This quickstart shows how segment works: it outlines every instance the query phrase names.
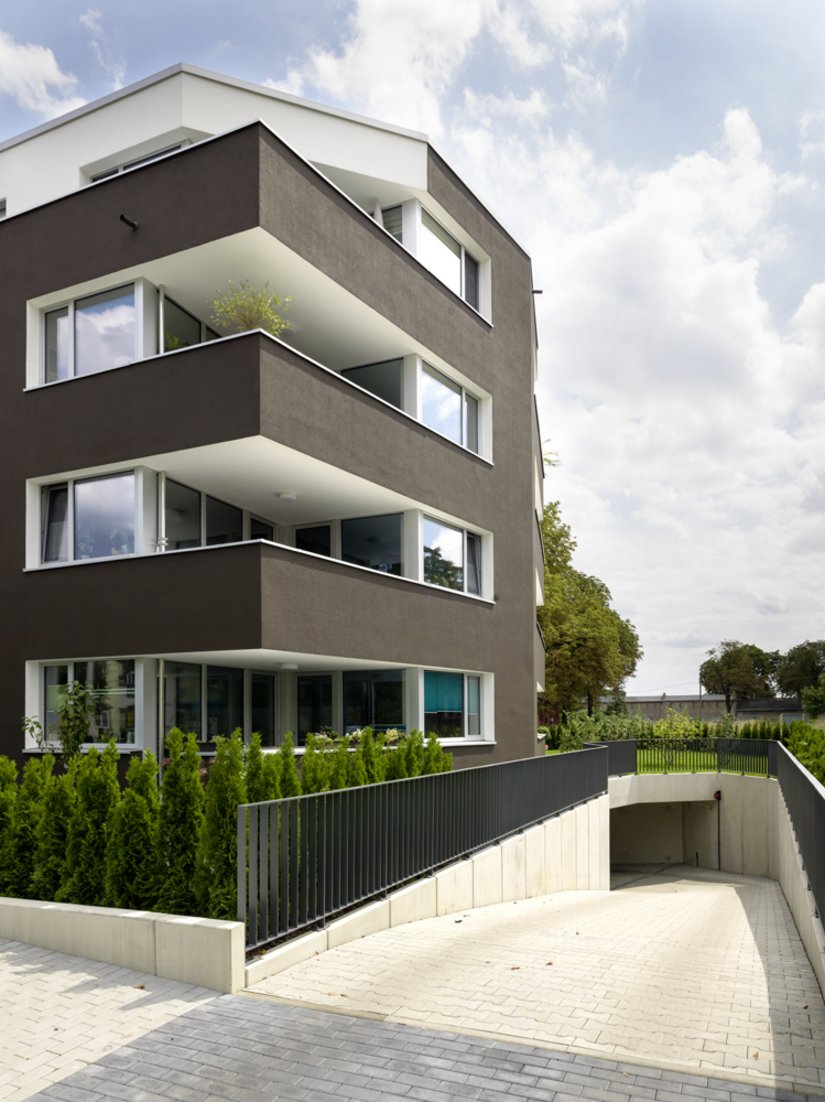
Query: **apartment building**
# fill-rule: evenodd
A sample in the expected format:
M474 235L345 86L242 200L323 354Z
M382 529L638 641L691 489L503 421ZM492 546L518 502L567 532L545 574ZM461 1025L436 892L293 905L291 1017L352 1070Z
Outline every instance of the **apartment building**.
M36 748L21 732L21 715L35 717L52 733L61 687L77 679L94 687L90 742L114 738L124 753L158 748L169 726L195 731L204 744L238 726L276 747L285 733L363 727L434 730L464 766L536 754L535 698L545 665L534 613L541 589L541 459L534 399L536 343L530 259L423 136L185 65L177 65L0 145L0 312L3 322L0 491L7 518L0 532L1 665L0 752L18 755ZM213 322L215 296L243 282L293 297L280 339L260 330L222 334Z

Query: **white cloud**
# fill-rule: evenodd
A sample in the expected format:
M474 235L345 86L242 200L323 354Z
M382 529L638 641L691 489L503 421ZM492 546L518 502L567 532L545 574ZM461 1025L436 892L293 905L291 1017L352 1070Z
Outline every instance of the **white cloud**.
M446 130L444 110L450 95L465 80L464 66L472 54L478 60L481 51L500 51L518 70L542 72L555 65L568 87L568 102L581 106L604 97L609 84L611 63L596 59L593 53L608 44L617 57L626 47L631 15L640 0L560 0L550 5L538 0L433 0L357 0L340 50L315 50L304 63L290 67L283 78L267 80L267 85L295 94L329 97L372 115L440 137ZM531 104L532 96L512 98L514 103Z
M81 106L85 101L74 93L78 83L75 77L62 71L51 49L39 45L18 43L8 34L0 30L0 92L13 98L20 107L46 117L51 118Z
M126 68L124 63L113 58L109 37L103 26L101 12L97 9L89 8L79 16L79 23L90 32L90 38L89 45L98 64L110 79L113 91L122 88Z

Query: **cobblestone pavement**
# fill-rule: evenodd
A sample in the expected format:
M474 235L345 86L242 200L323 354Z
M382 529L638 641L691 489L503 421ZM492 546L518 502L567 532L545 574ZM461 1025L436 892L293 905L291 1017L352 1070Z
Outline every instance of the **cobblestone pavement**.
M616 1102L647 1098L659 1102L755 1102L759 1099L799 1100L825 1094L819 1053L825 1040L825 1008L783 904L769 881L682 872L625 879L629 886L615 893L571 893L431 920L347 945L265 982L257 993L228 996L0 940L0 1101L155 1102L278 1102L282 1100L431 1100L474 1098L486 1102L526 1100ZM735 1052L740 1029L759 1040L759 1050L747 1043L743 1065L690 1066L675 1046L677 1037L710 1034ZM547 1037L529 1032L547 1011L559 1007L568 1015L565 1033L548 1017ZM776 1088L766 1065L797 1054L801 1060ZM578 1035L590 1021L616 1031L619 1042ZM632 1058L621 1048L636 1036L655 1039ZM640 1008L648 1017L641 1023L627 1019ZM647 900L640 912L630 905L635 898ZM400 983L405 998L395 1006Z
M201 1004L215 998L215 992L149 976L114 966L53 952L7 940L0 940L0 1101L20 1102L44 1087Z
M589 1102L763 1102L767 1099L803 1102L802 1094L576 1055L499 1040L438 1031L241 996L223 996L128 1044L84 1070L34 1096L38 1102L102 1102L116 1099L125 1102L278 1102L282 1100L386 1102L450 1102L454 1099L476 1099L480 1102Z

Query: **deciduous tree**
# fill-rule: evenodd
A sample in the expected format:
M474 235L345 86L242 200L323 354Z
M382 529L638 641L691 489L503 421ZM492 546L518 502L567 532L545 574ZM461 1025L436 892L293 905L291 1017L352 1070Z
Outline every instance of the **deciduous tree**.
M598 697L607 692L618 692L626 680L635 670L642 651L635 628L611 606L611 595L606 585L599 579L576 570L571 563L576 544L568 525L562 522L559 503L546 504L541 527L544 550L544 604L538 609L538 618L546 648L545 673L545 699L563 712L575 710L584 700L590 713Z
M727 712L732 712L735 703L746 697L771 697L775 695L774 680L779 659L778 652L767 652L752 644L746 644L733 640L725 640L717 647L710 650L707 659L700 666L700 682L707 692L724 694Z

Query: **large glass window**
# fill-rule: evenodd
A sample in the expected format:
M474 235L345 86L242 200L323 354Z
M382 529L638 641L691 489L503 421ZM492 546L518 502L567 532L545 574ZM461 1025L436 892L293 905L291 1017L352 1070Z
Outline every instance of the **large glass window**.
M133 361L136 355L135 295L133 285L78 299L74 309L75 331L75 357L74 374L78 376L94 373L127 364Z
M133 362L137 356L138 334L135 285L130 285L83 297L45 314L45 382L53 382L71 377L92 374Z
M345 369L341 374L346 378L400 409L403 405L403 359L395 359L387 361Z
M164 697L163 708L165 733L175 727L184 732L195 733L200 739L202 719L202 693L201 666L194 664L170 661L165 661L164 666Z
M135 477L133 472L100 478L77 480L74 485L74 558L81 559L133 554L135 547Z
M229 736L237 728L243 728L243 670L239 669L209 666L207 670L206 687L206 724L207 736L210 740L218 736Z
M250 517L250 540L263 540L274 541L274 529L273 525L256 517Z
M136 480L134 471L118 474L55 484L41 488L41 561L47 563L134 554L135 548L136 507Z
M331 553L331 525L321 525L296 529L296 548L305 551L329 557Z
M481 595L481 566L482 544L481 537L477 535L425 516L422 525L423 548L423 577L426 582L477 595Z
M241 509L214 498L206 496L206 545L214 545L235 542L240 542L243 538L243 514Z
M200 493L170 479L165 480L165 527L167 546L171 549L181 549L199 546L201 541Z
M404 670L347 671L343 674L344 726L347 732L370 725L375 730L397 729L404 730Z
M135 692L135 663L133 659L78 660L70 664L48 665L43 668L44 708L44 729L50 740L57 737L58 712L68 684L77 680L91 689L91 713L87 742L107 742L113 738L118 744L134 744L136 739Z
M354 563L387 573L401 575L403 562L402 549L402 518L401 514L361 518L341 521L342 557L344 561Z
M332 676L327 674L316 675L301 675L297 677L297 713L298 745L305 746L307 734L321 733L324 729L331 729L333 724L332 705Z
M478 431L479 401L459 385L428 364L423 363L421 375L421 416L424 424L459 444L463 444L471 451L478 453Z
M93 690L93 711L91 727L91 737L93 741L107 741L112 738L119 743L135 743L135 664L133 659L108 659L75 663L74 676L76 680L90 684Z

